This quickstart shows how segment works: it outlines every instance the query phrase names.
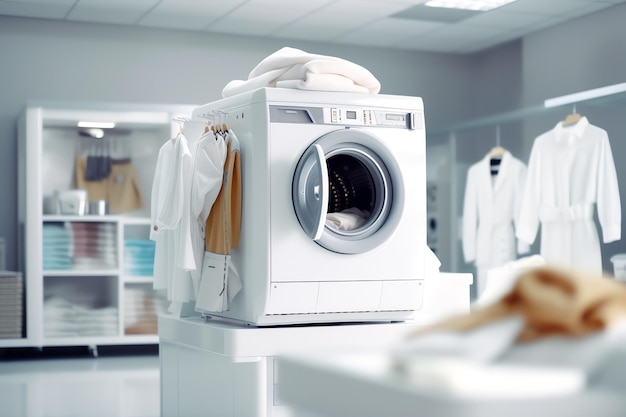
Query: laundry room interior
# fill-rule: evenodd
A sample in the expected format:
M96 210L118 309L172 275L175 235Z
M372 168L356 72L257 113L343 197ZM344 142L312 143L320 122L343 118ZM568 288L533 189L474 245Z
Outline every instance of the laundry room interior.
M123 2L100 0L0 0L0 142L0 190L0 396L0 417L105 416L359 417L549 415L621 417L626 403L619 391L626 381L626 244L621 217L626 184L624 111L626 107L626 1L620 0L384 0L203 0L142 0Z

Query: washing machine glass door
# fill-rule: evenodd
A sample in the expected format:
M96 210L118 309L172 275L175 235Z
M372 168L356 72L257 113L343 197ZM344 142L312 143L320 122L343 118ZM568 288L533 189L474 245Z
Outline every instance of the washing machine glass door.
M297 184L294 184L294 189L297 189L297 194L294 195L296 208L298 206L298 217L301 225L304 230L311 239L316 240L321 238L324 228L324 223L319 219L324 219L327 215L328 199L328 172L325 161L324 151L320 145L315 144L308 148L302 157L298 166L295 177Z
M305 233L318 244L327 249L338 253L353 254L366 252L382 244L393 232L398 222L398 217L392 206L401 207L402 197L400 192L394 192L394 184L401 181L392 157L379 139L368 133L354 129L343 129L326 134L309 147L298 162L293 182L293 199L296 215Z

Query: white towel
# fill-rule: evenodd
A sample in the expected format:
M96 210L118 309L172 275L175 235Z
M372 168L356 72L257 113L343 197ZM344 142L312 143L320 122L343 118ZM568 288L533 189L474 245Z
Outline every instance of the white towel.
M349 231L357 229L366 223L370 213L366 211L363 211L355 207L353 207L340 212L328 213L326 217L326 225L337 230L342 230Z
M326 91L354 92L376 94L380 91L380 82L364 67L341 58L323 55L311 54L298 49L285 47L263 59L250 73L247 80L234 80L225 85L221 96L226 97L263 87L276 87Z

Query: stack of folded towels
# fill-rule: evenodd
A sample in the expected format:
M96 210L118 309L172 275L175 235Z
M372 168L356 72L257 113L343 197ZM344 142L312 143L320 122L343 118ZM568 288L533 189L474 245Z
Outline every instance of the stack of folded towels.
M377 94L381 87L380 82L374 77L370 71L359 65L341 58L315 54L311 54L295 48L285 47L263 59L250 73L247 80L233 80L226 85L222 92L222 97L227 97L244 92L264 87L273 87L320 91L351 92L370 94Z
M71 269L73 264L72 261L73 243L71 230L67 228L61 223L51 223L43 225L43 270L56 270Z
M126 274L136 276L152 277L154 272L155 242L148 239L143 239L125 238L124 243L124 269Z

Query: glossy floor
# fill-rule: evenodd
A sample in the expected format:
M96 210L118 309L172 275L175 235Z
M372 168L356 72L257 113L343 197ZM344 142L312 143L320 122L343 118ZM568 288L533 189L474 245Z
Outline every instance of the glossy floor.
M103 352L101 348L96 358L87 351L17 352L0 352L0 417L71 417L75 416L138 417L158 417L160 413L159 360L158 353L151 349L144 349L139 351Z

